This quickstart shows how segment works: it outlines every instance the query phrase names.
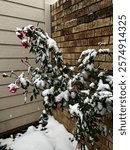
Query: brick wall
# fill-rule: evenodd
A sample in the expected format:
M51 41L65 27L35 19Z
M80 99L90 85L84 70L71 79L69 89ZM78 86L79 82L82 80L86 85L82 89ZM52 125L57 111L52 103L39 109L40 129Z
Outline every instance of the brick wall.
M65 63L68 63L72 65L76 65L77 60L81 52L82 51L86 49L91 48L99 49L98 42L102 42L107 44L103 47L105 48L109 48L112 52L113 36L113 21L112 23L113 9L112 0L60 0L51 6L51 20L52 32L52 36L57 42L63 53L63 56ZM97 63L101 65L99 66L102 68L107 68L108 70L112 70L112 57L101 56L100 58L97 58Z
M63 54L64 62L72 65L76 65L77 64L77 60L82 51L89 48L93 48L97 50L99 49L98 42L102 42L107 44L102 47L105 48L109 48L112 52L113 50L113 7L112 0L60 0L51 6L51 22L52 38L54 38L58 44L59 48L62 50ZM54 117L66 127L70 132L74 133L76 126L75 124L76 120L72 120L69 115L66 109L62 112L59 108L53 112ZM100 141L96 143L95 148L95 149L102 150L112 150L113 148L112 139L112 135L107 136L99 135L99 137ZM112 57L102 55L104 56L97 57L96 62L101 68L105 68L109 70L112 70ZM112 116L107 116L103 118L103 125L107 125L107 129L112 130ZM88 145L89 150L93 150L89 144Z

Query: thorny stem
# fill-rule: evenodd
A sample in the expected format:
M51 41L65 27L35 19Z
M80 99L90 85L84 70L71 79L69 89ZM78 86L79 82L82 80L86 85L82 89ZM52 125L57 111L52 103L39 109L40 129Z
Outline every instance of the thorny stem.
M25 62L22 58L21 61L21 62L27 66L27 67L31 67L34 71L35 68L26 60Z
M13 78L16 78L17 80L18 76L15 72L14 74L14 71L11 71L10 77L12 77L12 75L16 76Z
M27 62L26 60L26 62L22 59L21 58L21 62L27 66L29 67L30 66Z
M39 26L39 22L37 22L37 28Z

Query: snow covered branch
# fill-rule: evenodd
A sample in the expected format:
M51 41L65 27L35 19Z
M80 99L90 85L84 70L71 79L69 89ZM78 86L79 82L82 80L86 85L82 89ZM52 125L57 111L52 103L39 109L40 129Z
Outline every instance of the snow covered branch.
M15 76L15 81L8 86L10 92L15 93L20 87L24 90L25 102L27 101L28 87L33 86L32 94L29 101L36 99L39 94L43 97L43 103L47 112L51 113L56 108L58 103L63 109L67 106L71 115L77 118L77 130L75 134L75 138L79 141L88 137L87 141L93 143L98 139L96 134L100 132L100 126L94 121L100 120L102 116L108 113L112 113L113 109L113 80L112 75L108 74L107 71L102 71L95 66L95 58L101 54L106 55L110 55L110 49L102 49L100 46L99 50L91 49L84 50L81 54L78 61L78 73L75 72L73 67L64 64L62 57L62 53L53 39L48 36L48 34L41 29L31 25L21 28L16 28L16 34L20 39L23 47L29 49L29 52L34 54L36 57L36 63L38 67L34 67L29 63L29 59L21 60L28 68L28 75L30 78L26 76L24 72L18 75L12 70L11 76ZM9 77L9 75L3 72L3 77ZM89 77L93 78L91 82L89 79ZM72 74L70 77L70 73Z

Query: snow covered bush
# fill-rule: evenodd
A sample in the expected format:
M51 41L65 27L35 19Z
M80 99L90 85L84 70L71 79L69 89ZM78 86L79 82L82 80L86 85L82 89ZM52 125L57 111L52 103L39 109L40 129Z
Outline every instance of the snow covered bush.
M29 49L29 53L34 53L36 57L36 63L40 67L33 67L29 62L29 58L22 59L21 62L25 64L28 68L28 74L31 78L29 79L23 71L19 76L13 70L10 75L3 73L3 77L10 77L14 76L16 78L15 81L8 86L10 92L15 93L19 88L23 88L24 100L25 104L27 100L28 89L31 85L33 87L32 94L29 101L35 100L40 93L43 98L43 104L45 108L48 113L52 114L53 109L60 105L61 108L68 107L71 117L76 117L77 121L77 129L75 135L76 140L85 148L86 142L90 142L94 146L94 142L98 140L97 133L105 132L100 128L101 116L102 116L108 113L112 113L113 109L112 103L113 89L112 75L110 75L108 71L99 69L95 64L95 58L99 55L110 55L109 49L103 49L99 46L99 50L92 49L84 50L81 54L78 61L78 69L74 70L75 68L64 63L62 57L62 53L58 47L56 42L48 36L48 34L41 29L30 25L25 27L16 29L16 35L21 39L21 43L23 47Z

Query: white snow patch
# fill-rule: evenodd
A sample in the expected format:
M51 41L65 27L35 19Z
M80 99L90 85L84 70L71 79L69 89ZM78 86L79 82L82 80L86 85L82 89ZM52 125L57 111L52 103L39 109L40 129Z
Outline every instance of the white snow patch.
M110 90L110 88L109 84L104 84L102 80L100 79L99 81L97 90L99 91Z
M84 103L89 103L90 101L90 100L87 96L86 99L85 98Z
M47 89L42 92L42 96L53 95L54 89L54 87L49 88L51 89Z
M109 53L111 51L108 49L102 49L102 48L97 51L100 53Z
M61 52L57 45L56 41L48 36L48 34L46 32L47 42L49 48L54 48L54 50L57 54L57 52Z
M98 77L100 77L104 76L105 72L100 72L98 75Z
M13 148L13 150L75 150L77 142L78 141L74 141L72 142L69 140L73 138L72 134L71 134L68 132L67 131L62 124L58 123L53 117L49 116L49 118L47 126L47 130L41 131L39 131L40 127L37 128L33 126L30 126L27 131L23 134L16 134L20 136L17 136L14 140L13 138L1 139L0 140L1 145L3 145L7 144L8 148Z
M87 64L87 67L85 67L91 71L94 69L94 64Z
M90 90L81 90L82 93L86 93L88 96L90 94Z
M93 81L89 86L90 88L94 88L95 84Z
M63 98L67 101L69 100L69 91L67 90L60 93L60 94L55 97L56 102L60 102Z
M75 114L80 117L80 118L82 122L83 116L83 115L81 111L79 109L79 104L77 103L73 105L69 105L69 111L71 115L74 115Z

